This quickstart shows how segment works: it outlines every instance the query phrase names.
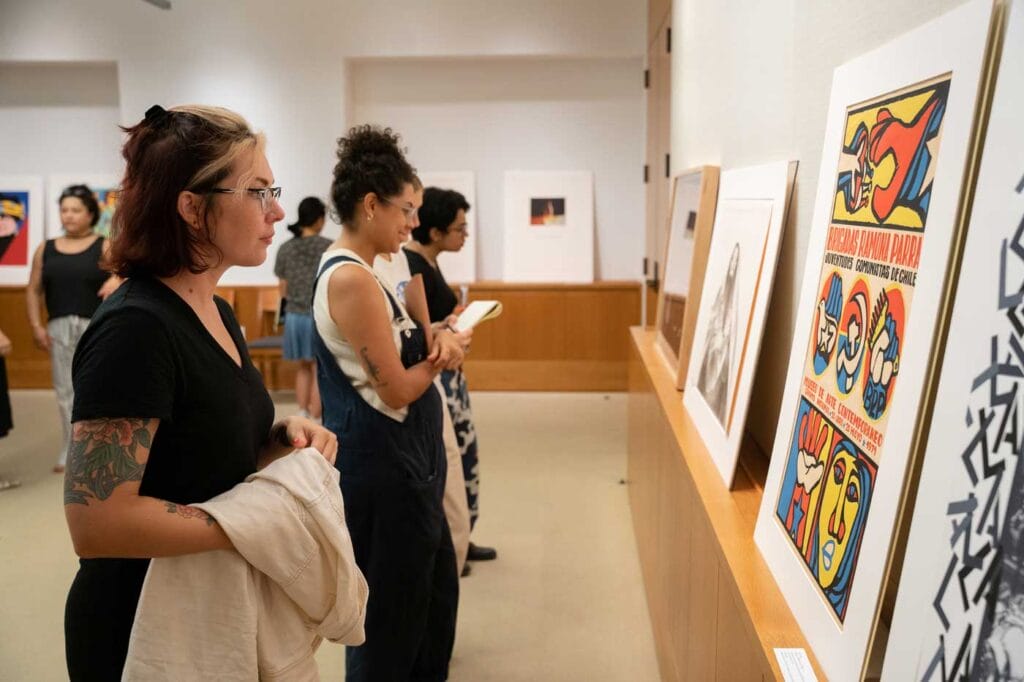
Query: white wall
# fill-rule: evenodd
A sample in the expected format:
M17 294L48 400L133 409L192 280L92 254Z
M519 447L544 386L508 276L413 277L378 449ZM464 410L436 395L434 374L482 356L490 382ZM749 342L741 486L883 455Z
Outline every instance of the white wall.
M279 183L286 189L284 204L291 221L298 201L307 194L327 195L336 139L347 128L345 59L353 57L400 57L505 55L638 57L644 53L645 7L643 0L524 0L514 3L491 0L390 0L308 0L286 4L271 0L173 0L173 10L163 12L139 0L4 0L0 34L0 61L113 61L119 68L120 122L136 122L150 105L200 102L233 107L269 136L269 157ZM264 267L228 272L225 283L272 283L272 255ZM288 236L282 223L280 240Z
M754 388L748 427L761 446L770 454L783 392L811 220L833 69L962 3L957 0L875 0L841 4L811 0L779 0L769 3L705 0L674 0L672 19L675 48L672 57L672 164L679 169L706 163L720 165L725 169L786 158L800 161L791 214L784 240Z
M26 64L0 62L0 147L3 151L0 174L25 174L46 176L51 174L73 172L118 174L122 166L119 155L121 136L117 128L119 113L116 65L112 64L76 64L72 63Z
M470 170L476 173L477 196L472 210L477 213L477 234L470 237L477 253L478 279L503 278L503 180L505 170L586 170L594 172L595 198L595 277L601 279L640 279L643 250L642 213L643 115L642 62L641 58L489 58L467 59L360 60L350 65L352 122L387 125L401 133L412 163L422 171Z

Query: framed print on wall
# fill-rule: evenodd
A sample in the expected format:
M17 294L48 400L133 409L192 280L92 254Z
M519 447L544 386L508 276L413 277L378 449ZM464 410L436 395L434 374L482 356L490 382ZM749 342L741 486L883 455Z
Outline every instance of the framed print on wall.
M682 401L727 487L731 487L742 439L751 390L763 332L796 165L789 161L721 172L714 222Z
M453 190L462 194L470 205L470 210L466 215L468 236L465 244L459 252L444 252L438 255L438 263L447 281L452 285L472 283L476 281L476 252L480 237L477 230L477 218L478 208L476 204L475 175L472 171L453 171L449 172L422 172L418 174L424 186Z
M594 225L593 174L588 171L551 172L547 171L510 171L505 173L504 280L510 282L545 282L592 283L594 270Z
M50 239L62 236L63 230L60 217L59 198L64 189L72 185L85 184L93 191L100 208L100 218L93 230L105 237L110 238L111 221L117 204L117 193L121 180L119 176L111 174L55 174L47 177L47 185L46 238Z
M0 176L0 285L24 285L28 283L32 257L43 238L43 179L36 176Z
M810 237L782 407L754 538L786 601L830 680L851 680L878 673L865 668L879 622L879 608L923 404L932 389L928 382L935 336L946 292L948 260L961 232L960 205L975 126L975 112L992 13L991 0L974 0L836 69L834 75Z
M664 273L659 294L655 328L657 345L676 378L676 388L684 388L690 352L710 244L718 189L719 169L714 166L703 166L676 175L673 179L672 197L669 224L669 233L664 260Z
M1024 108L1024 3L1016 1L1010 9L977 182L927 442L882 673L882 681L1007 680L1024 678L1024 459L1021 455L1024 420L1024 356L1017 351L1024 347L1024 138L1020 133L1020 116Z

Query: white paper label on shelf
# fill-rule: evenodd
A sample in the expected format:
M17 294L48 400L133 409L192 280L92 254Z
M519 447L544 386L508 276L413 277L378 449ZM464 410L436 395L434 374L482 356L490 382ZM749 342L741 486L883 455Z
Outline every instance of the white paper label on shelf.
M817 682L817 679L805 650L801 648L775 648L774 651L780 667L783 678L786 682Z

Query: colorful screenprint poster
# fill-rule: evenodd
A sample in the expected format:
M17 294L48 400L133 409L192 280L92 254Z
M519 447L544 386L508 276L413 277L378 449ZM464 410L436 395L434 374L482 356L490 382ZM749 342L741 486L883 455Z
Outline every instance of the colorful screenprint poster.
M900 362L906 348L905 334L915 286L940 144L950 80L948 75L848 108L829 227L795 419L775 513L840 623L844 622L853 582L888 422L888 410L899 379Z
M29 261L29 235L33 227L29 222L30 192L21 190L0 188L0 266L27 266Z
M530 224L536 226L548 226L565 225L566 221L565 210L565 197L559 198L531 198L530 203Z

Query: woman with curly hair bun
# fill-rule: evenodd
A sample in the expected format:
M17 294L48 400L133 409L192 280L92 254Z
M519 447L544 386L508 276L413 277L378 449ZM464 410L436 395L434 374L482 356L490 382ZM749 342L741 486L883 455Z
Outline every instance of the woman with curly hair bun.
M367 680L445 680L453 644L458 596L455 553L442 505L446 474L446 457L442 434L442 401L432 384L439 372L460 365L463 357L460 338L448 330L433 331L414 321L389 285L375 275L372 266L377 255L395 253L412 232L420 199L415 187L415 174L399 146L399 137L390 130L361 125L339 141L330 199L342 224L342 234L323 255L314 293L315 342L324 421L344 445L338 459L346 516L357 561L369 584L365 645L347 648L346 679L352 682Z

